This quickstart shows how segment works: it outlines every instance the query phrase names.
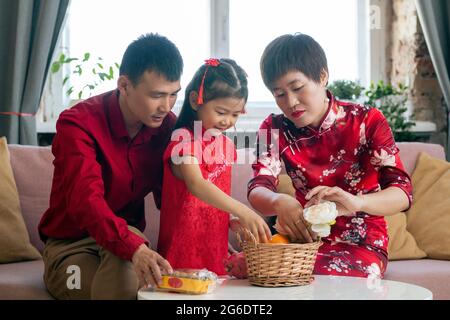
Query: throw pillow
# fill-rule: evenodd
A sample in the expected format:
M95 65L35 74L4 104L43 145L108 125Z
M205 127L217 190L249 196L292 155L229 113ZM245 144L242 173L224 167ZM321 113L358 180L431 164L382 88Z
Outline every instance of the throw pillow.
M430 156L424 153L421 153L412 176L414 203L407 213L407 228L416 240L418 245L430 258L450 260L450 163Z
M29 235L21 213L19 198L10 162L10 158L6 138L2 137L0 140L0 263L7 263L25 260L39 259L41 257L37 249L32 246L29 239Z
M388 254L389 260L395 260L418 259L426 257L426 253L419 248L414 238L406 228L407 224L407 221L405 213L401 212L394 215L385 217L388 228L389 243L388 244Z

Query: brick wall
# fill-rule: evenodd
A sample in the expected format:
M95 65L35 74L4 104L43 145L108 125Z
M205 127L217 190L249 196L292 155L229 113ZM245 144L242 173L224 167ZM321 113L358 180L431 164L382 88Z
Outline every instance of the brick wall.
M392 7L391 36L389 43L390 52L386 64L389 69L387 71L389 81L395 84L401 82L409 86L410 108L416 120L436 122L437 132L431 136L430 142L438 143L445 146L446 138L446 116L444 106L444 100L424 37L420 24L417 13L414 0L392 0Z

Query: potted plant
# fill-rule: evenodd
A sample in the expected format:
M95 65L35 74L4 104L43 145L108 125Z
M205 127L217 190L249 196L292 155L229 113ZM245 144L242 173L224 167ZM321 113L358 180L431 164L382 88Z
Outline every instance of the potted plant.
M407 100L407 92L406 94L407 87L400 83L397 87L396 87L391 84L380 81L377 84L371 83L370 87L365 93L367 99L366 104L377 107L383 114L386 118L393 132L394 137L396 141L415 141L414 133L410 132L410 128L414 126L414 122L406 118L405 114L407 110L406 104Z
M57 60L53 62L50 69L52 74L56 74L62 69L64 65L69 65L70 69L69 74L64 76L62 83L62 87L66 87L65 92L68 97L72 97L72 93L79 100L91 97L96 87L105 82L113 80L116 73L119 69L119 63L114 63L111 65L105 65L102 57L98 57L94 60L90 52L85 52L82 58L66 56L63 52Z
M364 87L360 86L359 83L349 80L337 80L328 85L328 88L337 99L341 100L354 101L358 101L364 91Z

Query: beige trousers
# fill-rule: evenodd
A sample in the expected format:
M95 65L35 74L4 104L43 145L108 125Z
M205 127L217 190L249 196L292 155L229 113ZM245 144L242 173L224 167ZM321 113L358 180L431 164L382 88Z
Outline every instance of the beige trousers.
M105 300L127 299L126 300L136 299L138 288L138 279L131 262L119 258L97 244L93 238L90 237L79 240L59 240L50 238L46 242L43 254L43 258L45 266L44 277L44 281L48 290L55 299L75 299L84 300L88 299ZM146 240L146 237L136 228L129 226L130 230Z

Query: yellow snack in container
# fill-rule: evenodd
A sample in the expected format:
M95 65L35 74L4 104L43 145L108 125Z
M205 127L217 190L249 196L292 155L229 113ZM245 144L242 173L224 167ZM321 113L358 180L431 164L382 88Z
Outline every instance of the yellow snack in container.
M162 284L157 287L156 290L161 291L165 291L189 294L201 294L210 293L215 290L218 283L218 277L215 273L205 269L177 269L170 275L162 275Z

